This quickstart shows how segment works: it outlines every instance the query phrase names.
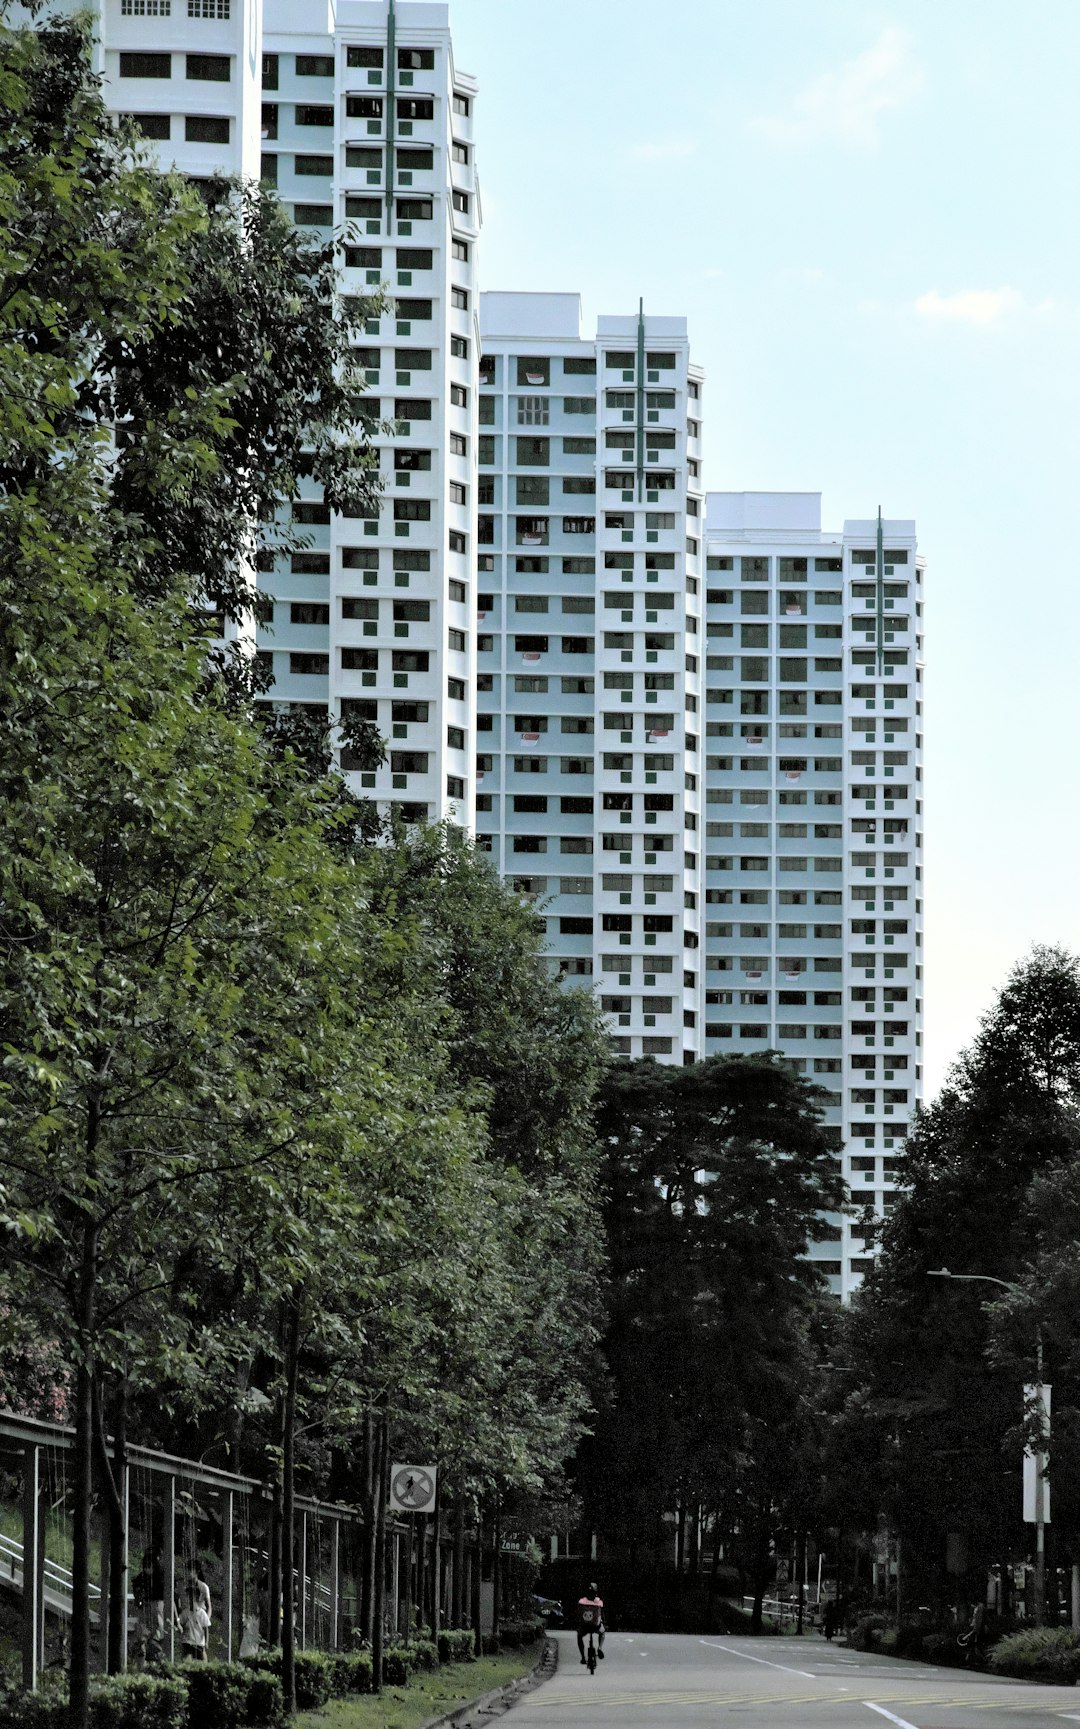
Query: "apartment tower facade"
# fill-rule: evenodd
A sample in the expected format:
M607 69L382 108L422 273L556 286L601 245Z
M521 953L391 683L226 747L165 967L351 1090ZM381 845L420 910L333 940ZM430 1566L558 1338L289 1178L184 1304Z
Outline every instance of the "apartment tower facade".
M852 1195L877 1218L890 1207L895 1156L922 1085L922 570L912 521L865 517L823 532L818 494L704 492L703 375L691 358L686 321L630 305L585 331L577 294L479 293L475 80L455 67L447 6L422 0L99 0L98 62L111 108L132 118L163 159L198 181L220 171L270 182L299 225L326 237L343 230L342 292L384 292L388 306L363 332L358 352L378 433L384 498L370 518L332 516L312 482L296 510L307 545L262 559L257 647L273 676L268 701L372 720L387 741L387 765L372 775L340 759L354 785L409 821L451 819L468 828L544 917L553 968L596 989L619 1053L683 1064L719 1053L777 1049L822 1089ZM835 1216L813 1254L837 1295L859 1284L871 1255L857 1222Z

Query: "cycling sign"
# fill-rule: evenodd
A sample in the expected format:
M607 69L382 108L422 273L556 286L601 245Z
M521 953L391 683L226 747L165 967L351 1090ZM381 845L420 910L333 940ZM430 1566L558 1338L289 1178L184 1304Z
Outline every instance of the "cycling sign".
M396 1512L429 1513L434 1512L436 1500L437 1469L434 1465L426 1466L403 1464L392 1464L390 1480L390 1508Z

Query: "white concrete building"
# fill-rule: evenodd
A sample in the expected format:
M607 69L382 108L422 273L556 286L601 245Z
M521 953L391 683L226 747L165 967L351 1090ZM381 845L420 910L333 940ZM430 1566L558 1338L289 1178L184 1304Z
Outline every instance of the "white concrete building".
M446 4L396 0L98 0L99 54L107 100L117 113L131 116L165 161L195 179L235 172L272 183L298 224L323 235L350 226L342 279L343 292L385 290L388 310L368 325L361 353L373 414L394 428L379 439L385 492L379 515L365 520L331 516L313 482L297 512L311 546L264 562L258 581L267 594L257 648L271 660L274 700L339 715L349 709L375 722L389 743L385 769L355 777L384 807L395 803L409 820L452 817L472 827L475 702L475 468L478 360L477 255L480 214L474 144L476 81L455 67Z
M594 978L620 1051L682 1062L700 1055L701 786L700 687L703 492L699 456L702 374L691 364L685 320L637 314L600 318L595 334L583 335L577 295L488 293L481 296L482 340L479 542L477 829L501 870L544 904L550 948L561 972Z
M828 1117L843 1144L843 1166L853 1197L883 1214L893 1186L893 1158L922 1089L922 569L910 520L851 520L837 533L822 533L818 494L709 494L706 521L705 668L705 1054L777 1047L831 1095ZM814 1249L835 1290L845 1294L859 1282L868 1261L859 1228L835 1218L833 1240Z
M455 67L446 4L396 0L98 0L105 94L187 175L240 172L273 183L298 223L324 234L350 223L344 292L384 289L393 302L362 338L371 409L394 429L379 438L385 495L377 517L332 519L312 483L298 513L311 545L266 561L259 653L271 657L273 701L371 718L388 742L387 767L355 783L411 820L451 817L476 830L502 872L539 903L555 967L595 985L621 1053L687 1063L716 1053L779 1049L826 1093L851 1192L880 1215L889 1205L895 1153L922 1085L922 577L913 522L862 518L823 532L815 493L703 493L701 372L691 361L685 320L632 311L603 318L586 334L576 293L478 293L475 81ZM868 1260L859 1230L837 1216L815 1255L839 1295L857 1286Z

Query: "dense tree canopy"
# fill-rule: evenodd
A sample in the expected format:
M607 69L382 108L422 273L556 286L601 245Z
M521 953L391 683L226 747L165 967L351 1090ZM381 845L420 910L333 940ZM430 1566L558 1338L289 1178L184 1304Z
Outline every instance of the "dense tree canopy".
M1023 1556L1031 1544L1020 1519L1020 1457L1024 1433L1023 1384L1034 1380L1036 1323L1041 1321L1047 1350L1047 1377L1055 1386L1054 1460L1067 1467L1075 1453L1080 1402L1075 1345L1077 1313L1075 1245L1080 1227L1075 1163L1080 1137L1080 961L1059 949L1041 948L1013 971L969 1050L958 1059L939 1098L916 1119L899 1169L905 1187L884 1230L882 1255L850 1318L853 1382L847 1408L848 1455L862 1462L849 1481L864 1510L875 1504L887 1512L904 1538L906 1565L927 1594L969 1589L978 1594L987 1566ZM1055 1472L1055 1534L1061 1551L1080 1556L1078 1513L1068 1468ZM927 1275L943 1266L955 1273L986 1275L1018 1286L1012 1296L991 1284L951 1283ZM958 1579L946 1577L946 1545L949 1532Z

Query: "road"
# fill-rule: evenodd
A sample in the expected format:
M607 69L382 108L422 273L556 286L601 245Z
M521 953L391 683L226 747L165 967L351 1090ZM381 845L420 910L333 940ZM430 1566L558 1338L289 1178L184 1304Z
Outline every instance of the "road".
M716 1636L608 1634L605 1660L592 1678L579 1663L573 1633L559 1633L559 1667L553 1679L525 1696L510 1714L507 1729L678 1729L731 1724L743 1729L926 1729L1064 1729L1080 1722L1080 1688L1043 1686L857 1652L825 1641L819 1636L753 1639Z

